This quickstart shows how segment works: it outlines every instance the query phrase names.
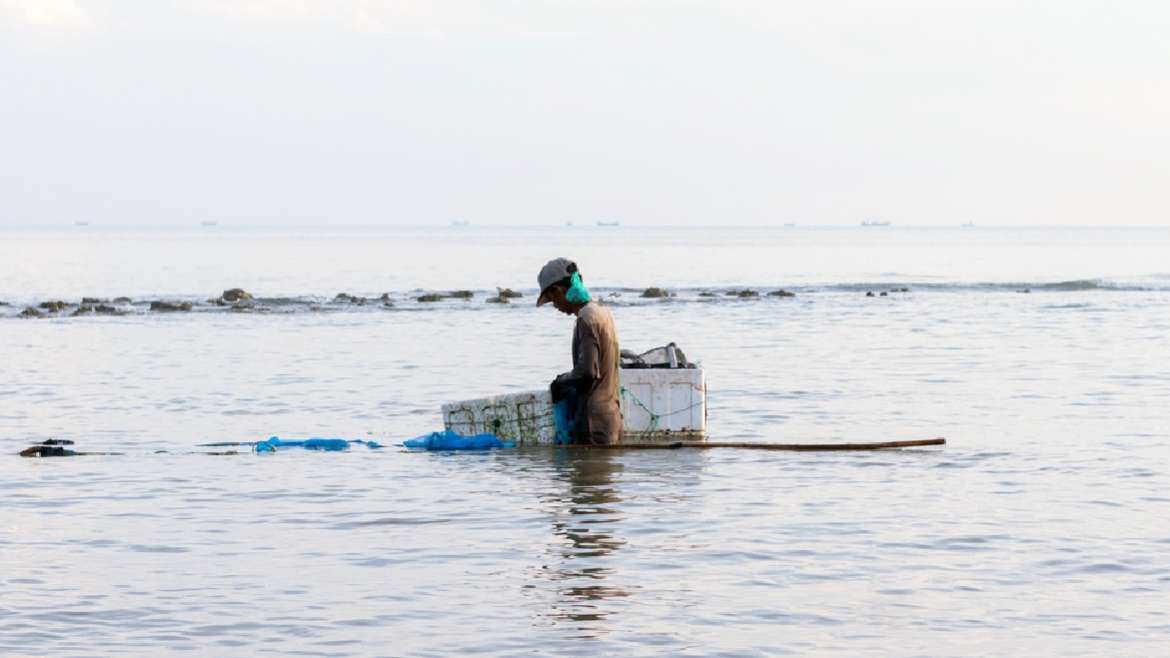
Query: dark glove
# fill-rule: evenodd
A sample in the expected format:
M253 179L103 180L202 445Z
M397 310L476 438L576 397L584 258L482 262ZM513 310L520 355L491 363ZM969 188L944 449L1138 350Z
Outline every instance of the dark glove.
M576 388L569 377L570 373L563 373L553 380L550 385L550 393L554 404L566 398L575 393Z

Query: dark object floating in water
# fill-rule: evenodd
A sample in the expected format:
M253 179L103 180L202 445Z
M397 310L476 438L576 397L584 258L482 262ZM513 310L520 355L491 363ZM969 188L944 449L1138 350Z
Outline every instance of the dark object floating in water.
M192 304L188 302L179 302L153 301L150 304L150 310L158 312L188 312L192 310Z
M416 301L426 303L434 302L438 302L445 298L442 295L434 293L429 293L416 297Z
M21 317L30 318L35 318L42 317L42 313L38 309L31 307L26 307L20 314Z
M114 299L112 303L127 304L132 303L132 299L125 296L121 296Z
M886 291L879 292L881 297L885 297L889 295L888 294Z
M66 303L57 299L56 301L46 301L39 304L39 308L47 310L51 312L59 312L63 310L67 307Z
M671 449L691 448L700 449L727 448L791 451L858 451L946 445L946 439L940 437L931 439L864 443L814 444L788 444L694 441L662 443L623 443L603 445L568 445L556 446L560 448L605 449L619 450L623 449L638 450Z
M117 315L122 313L115 308L105 304L99 304L95 305L83 304L76 309L71 315L73 317L89 313L104 315Z
M220 299L226 302L232 303L240 301L252 300L254 296L241 288L234 288L223 291Z
M511 302L509 300L524 297L521 293L515 291L510 288L503 288L497 287L497 296L491 297L486 300L489 303L506 304Z
M867 297L873 297L876 295L871 291L867 291L865 295Z
M673 296L670 292L663 288L657 287L648 287L639 295L643 298L667 298Z
M462 299L466 300L474 297L474 292L469 290L457 290L449 293L448 297L456 299Z
M1031 292L1031 290L1026 288L1018 291L1017 292L1024 294L1030 294Z
M100 298L92 297L82 297L81 304L85 305L89 305L100 304L108 302L108 300Z
M701 291L698 296L701 297L708 298L713 297L717 297L717 294L713 292L709 291Z
M767 296L778 297L785 297L783 298L792 297L796 297L795 293L782 289L771 292Z
M355 305L362 306L367 303L367 298L353 295L343 292L337 294L333 300L333 303L347 303Z
M73 450L58 446L48 446L39 445L32 446L21 451L19 455L23 457L53 457L76 456L83 453L77 453Z
M759 297L758 291L747 289L736 290L734 289L726 292L725 296L732 296L740 298L754 298Z
M63 439L47 439L38 444L29 447L21 451L19 455L23 457L63 457L78 456L101 455L119 455L124 453L96 452L78 452L72 449L64 447L74 445L73 440Z

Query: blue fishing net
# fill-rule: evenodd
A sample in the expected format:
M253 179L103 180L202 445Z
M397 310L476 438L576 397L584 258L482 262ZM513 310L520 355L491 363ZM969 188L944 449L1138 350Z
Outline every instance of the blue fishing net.
M513 448L517 445L514 441L504 440L490 433L479 434L472 436L463 436L449 429L411 439L403 442L401 446L411 449L434 451L461 450L486 450L502 448Z
M372 449L381 448L381 444L371 441L349 440L333 438L320 438L316 437L302 440L284 440L274 436L266 440L255 443L253 447L256 452L276 452L278 448L301 448L309 450L326 451L341 451L348 450L351 445L363 445Z

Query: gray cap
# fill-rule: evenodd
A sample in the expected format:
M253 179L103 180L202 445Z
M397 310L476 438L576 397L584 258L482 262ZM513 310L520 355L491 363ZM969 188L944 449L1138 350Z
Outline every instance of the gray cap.
M572 261L566 258L560 257L551 260L543 266L538 276L538 282L540 293L537 302L538 306L545 302L544 294L548 287L570 276L572 271L576 271L576 264Z

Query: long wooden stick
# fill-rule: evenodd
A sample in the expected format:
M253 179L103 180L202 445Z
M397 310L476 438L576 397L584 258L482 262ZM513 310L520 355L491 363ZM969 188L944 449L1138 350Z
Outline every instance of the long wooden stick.
M727 448L793 451L849 451L872 450L942 445L946 445L946 439L941 437L931 439L862 443L810 444L791 444L732 442L712 442L698 441L651 443L624 443L600 445L563 445L555 447L566 448L636 450L693 448L700 449Z

